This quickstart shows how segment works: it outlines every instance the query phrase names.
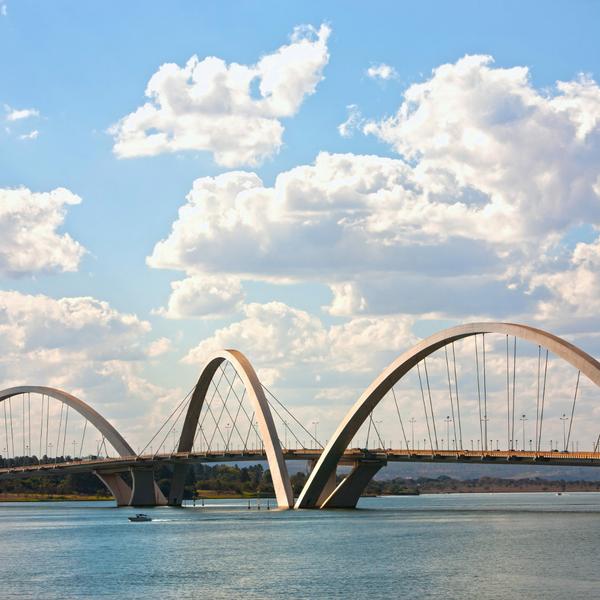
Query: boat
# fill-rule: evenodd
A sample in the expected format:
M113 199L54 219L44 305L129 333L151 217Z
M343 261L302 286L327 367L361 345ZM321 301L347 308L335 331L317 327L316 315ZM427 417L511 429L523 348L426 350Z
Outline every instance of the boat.
M152 518L147 515L142 513L139 513L134 516L132 516L128 517L129 521L132 522L148 522L152 521Z

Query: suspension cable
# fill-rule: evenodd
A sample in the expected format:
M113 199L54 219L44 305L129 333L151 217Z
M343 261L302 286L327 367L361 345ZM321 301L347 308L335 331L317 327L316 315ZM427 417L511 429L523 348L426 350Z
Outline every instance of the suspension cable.
M575 389L573 401L572 406L571 415L569 423L568 434L564 451L567 452L569 444L571 433L576 403L578 391L580 378L580 371L578 371Z
M171 426L158 446L157 451L152 455L155 456L160 453L160 448L165 446L165 450L168 446L168 438L170 434L173 430L177 424L180 418L187 407L189 403L189 401L183 404L180 409L178 413Z
M454 342L452 342L453 365L454 375L455 389L455 393L457 408L457 413L459 424L460 449L463 450L463 446L462 429L460 408L458 388L456 361Z
M487 452L488 448L487 440L488 434L488 426L487 403L487 393L486 370L486 355L485 336L485 332L482 335L482 345L483 367L483 376L484 398L484 419L485 441L485 449Z
M12 399L10 396L8 399L9 405L10 427L11 436L12 458L16 458L14 446L14 434L13 427L12 406Z
M450 374L449 361L448 357L447 346L444 346L446 366L447 370L447 376L451 409L452 418L454 434L455 447L457 447L458 443L456 427L456 423L452 393ZM448 441L448 448L449 446L449 439Z
M57 462L59 450L60 450L60 441L62 429L62 422L64 406L64 404L61 400L61 406L59 424L57 441L55 451L55 462Z
M276 414L283 424L285 429L289 432L299 445L304 449L306 449L299 438L298 438L294 432L290 427L285 424L285 421L275 406L275 405L267 401L270 407Z
M420 370L419 363L417 363L417 370L421 393L423 406L425 415L427 428L430 445L433 454L433 445L429 423L425 398L421 375Z
M65 422L64 431L63 442L62 455L64 458L65 454L65 450L67 433L68 418L69 412L69 405L67 405L66 407Z
M366 439L365 448L368 449L369 445L370 431L373 423L372 414L372 410L370 414L369 412L369 421L368 426Z
M50 396L46 396L46 423L45 444L45 455L49 460L48 451L48 446L49 424L49 414L50 400Z
M506 333L506 387L507 409L507 449L511 449L510 425L511 421L510 416L510 384L509 361L509 337Z
M238 409L238 414L240 409L241 409L248 420L250 420L251 426L255 431L256 435L260 437L259 433L254 426L254 412L250 418L243 404L243 399L246 393L245 385L241 400L233 387L232 389L233 393L237 400L239 404ZM237 372L234 368L234 383L236 379L242 380ZM224 371L224 376L228 383L233 386L226 374ZM243 441L239 430L237 430L238 434L240 437L241 441Z
M214 375L211 381L214 389L210 400L206 403L207 407L207 411L204 411L204 415L200 415L203 417L199 421L199 427L202 427L209 413L209 411L214 421L214 416L210 408L216 396L218 387L220 385L223 378L225 374L223 369L221 367L220 372L220 376L218 381L216 385L214 383ZM206 401L206 395L204 399ZM208 388L207 391L208 394Z
M25 445L25 410L25 393L23 393L22 395L21 393L22 401L22 420L21 418L22 424L22 455L24 458L26 454Z
M31 443L31 394L32 393L28 392L28 434L29 450L29 454L32 455L33 453L33 449Z
M41 408L40 427L39 450L39 458L41 461L42 455L43 457L42 450L43 429L44 415L44 396L45 395L41 394Z
M4 420L5 431L6 447L6 451L9 456L10 454L9 440L8 429L8 423L6 405L6 400L1 403L3 404Z
M86 432L87 424L87 419L84 419L84 426L81 441L79 454L79 458L83 457L82 456L84 441Z
M278 399L265 385L261 383L262 387L275 401L299 426L306 434L322 448L324 447L315 436L306 428L302 424L287 408L284 404L281 403ZM304 446L301 444L302 448Z
M536 409L536 450L538 450L537 446L539 446L537 442L539 438L539 416L540 394L540 384L541 362L541 345L538 345L538 358L537 381Z
M427 366L425 357L423 360L425 375L430 406L432 423L433 427L434 435L436 446L436 450L439 450L439 447L436 427L434 414L432 402L432 398L429 379Z
M247 445L251 430L253 429L254 417L254 411L250 419L250 422L246 436L244 440L244 450L246 450L247 449Z
M138 454L143 455L144 451L146 450L167 424L173 416L179 409L183 405L188 401L188 399L195 389L196 385L190 389L190 390L170 414L165 421L164 421L159 429L150 440Z
M539 433L538 446L538 453L541 449L541 444L543 421L544 409L547 374L548 358L548 351L546 348L546 353L545 362L543 383L542 398L541 404L540 421Z
M238 379L243 383L241 378L234 368L234 376L231 382L225 373L225 378L230 386L230 390L238 402L238 406L235 417L232 419L231 414L228 408L225 409L229 417L232 421L232 428L228 436L226 444L226 448L229 448L229 443L233 434L234 429L242 442L242 436L237 426L237 420L241 409L248 418L245 408L243 406L243 401L246 391L245 386L243 391L242 398L239 397L235 389L235 384ZM220 392L219 395L222 399Z
M407 450L409 450L409 446L402 419L400 413L398 404L397 399L395 393L394 387L393 385L391 389L394 401L401 428L403 437L406 445Z
M512 393L512 426L511 437L513 448L515 444L514 438L515 424L515 412L516 372L516 355L517 339L514 335L513 354L513 370ZM525 443L524 439L522 443Z
M380 435L378 429L374 420L373 421L373 427L379 440L380 446L380 447L383 451L385 448L385 444Z
M475 348L476 365L477 377L477 387L478 399L479 419L479 423L481 442L481 447L483 451L483 425L481 405L481 396L480 377L479 360L478 356L477 335L474 336Z

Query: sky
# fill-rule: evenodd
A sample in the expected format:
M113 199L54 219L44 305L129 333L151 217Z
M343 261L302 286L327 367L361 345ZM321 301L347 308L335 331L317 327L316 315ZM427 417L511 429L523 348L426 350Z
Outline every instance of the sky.
M317 419L326 437L363 390L392 359L421 338L449 325L478 320L522 321L563 336L597 357L600 353L600 57L597 44L600 3L595 1L547 2L302 2L101 2L1 0L0 13L0 387L29 383L51 385L81 396L112 421L135 444L141 444L193 385L207 356L217 348L237 348L248 355L263 381L307 424ZM590 400L585 415L600 422L600 412Z

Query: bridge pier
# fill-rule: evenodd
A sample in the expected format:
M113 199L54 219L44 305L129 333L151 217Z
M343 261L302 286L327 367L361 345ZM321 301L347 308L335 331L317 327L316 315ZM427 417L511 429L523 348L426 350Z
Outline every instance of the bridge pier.
M167 501L154 479L154 469L151 465L150 467L131 467L130 469L133 485L131 493L131 497L129 503L130 506L149 506L166 505Z
M323 495L319 498L318 505L321 509L330 508L355 508L358 501L362 493L372 478L381 468L387 464L387 461L379 459L367 459L355 462L353 470L350 473L343 481L338 484L332 492L322 500Z
M168 502L168 506L176 506L180 507L182 503L184 491L185 481L189 467L189 465L182 463L173 464L173 472Z
M318 499L316 506L321 507L322 503L332 494L336 487L337 483L336 479L337 477L337 472L338 471L334 470L329 476L327 481ZM318 461L317 459L310 461L309 474L314 469Z
M132 491L129 485L125 482L120 474L115 472L100 471L94 470L93 472L102 482L108 489L115 498L118 506L125 506L129 505Z
M104 484L115 498L118 506L149 506L166 505L167 501L160 489L154 480L154 471L152 466L148 467L130 467L129 471L131 475L133 486L131 487L126 483L122 476L123 471L95 470L93 472Z

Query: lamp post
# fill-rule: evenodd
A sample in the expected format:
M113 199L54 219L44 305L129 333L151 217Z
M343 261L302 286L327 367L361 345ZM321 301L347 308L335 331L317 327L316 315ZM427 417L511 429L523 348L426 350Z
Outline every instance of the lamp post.
M450 450L450 446L449 427L450 423L452 419L451 420L450 416L446 416L445 420L446 424L447 436L447 450Z
M563 447L565 452L567 451L566 436L566 421L570 420L569 419L565 414L564 412L560 418L561 422L562 420L563 430Z
M487 424L489 420L490 419L486 416L485 416L481 418L481 421L484 425L485 430L485 434L484 439L481 440L482 451L487 451L487 438L486 440L487 434Z
M413 449L415 448L414 439L414 425L416 421L417 420L413 417L412 416L409 420L409 421L411 425L411 448Z
M317 446L317 427L320 421L316 420L311 422L314 427L314 434L315 450Z
M520 418L520 420L522 423L522 442L523 452L525 449L525 422L527 419L526 415L522 414Z

